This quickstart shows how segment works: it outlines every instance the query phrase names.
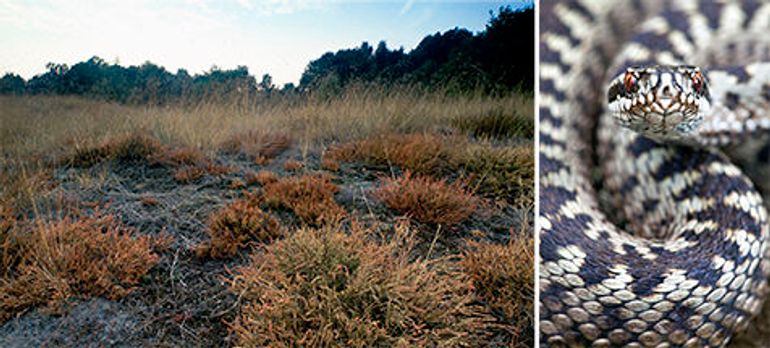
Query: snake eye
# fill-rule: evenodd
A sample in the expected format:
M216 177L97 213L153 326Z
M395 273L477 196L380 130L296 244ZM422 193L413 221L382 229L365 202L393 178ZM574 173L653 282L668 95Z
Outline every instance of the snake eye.
M637 82L635 77L633 73L629 72L626 72L626 73L623 80L624 82L624 86L627 93L631 93L633 90Z
M697 72L694 72L691 78L692 80L692 84L693 88L696 92L701 93L703 88L704 80L703 82L703 77L700 71L695 71Z

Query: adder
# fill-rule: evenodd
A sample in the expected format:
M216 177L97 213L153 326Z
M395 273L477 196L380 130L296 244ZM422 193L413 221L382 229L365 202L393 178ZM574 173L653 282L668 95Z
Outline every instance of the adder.
M764 2L696 0L540 1L539 152L540 346L637 347L723 347L759 313L768 292L767 278L770 273L769 230L762 192L768 192L770 145L770 64L770 43L770 4Z

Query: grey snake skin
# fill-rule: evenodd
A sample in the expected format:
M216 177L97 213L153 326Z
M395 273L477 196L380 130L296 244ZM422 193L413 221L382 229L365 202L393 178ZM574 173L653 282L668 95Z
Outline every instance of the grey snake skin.
M770 78L768 46L761 39L770 35L770 6L766 2L697 0L557 1L540 1L539 151L540 303L540 346L548 347L725 347L760 311L768 291L767 279L770 274L767 213L762 196L767 187L770 150L766 135L770 126ZM688 136L671 133L672 127L649 127L620 119L607 110L615 94L609 84L617 75L622 80L629 67L657 67L658 71L684 66L698 66L710 91L711 111L693 124L676 128ZM694 69L674 73L683 89L700 89ZM653 123L661 120L654 117L646 120Z

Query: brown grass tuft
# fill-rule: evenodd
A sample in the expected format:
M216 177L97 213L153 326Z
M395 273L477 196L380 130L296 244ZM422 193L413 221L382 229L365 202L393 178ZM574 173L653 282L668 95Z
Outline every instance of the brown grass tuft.
M76 146L72 154L64 159L62 162L76 167L89 167L101 162L109 160L123 160L127 161L138 160L148 160L162 152L163 150L162 146L157 139L143 133L134 133L118 135L110 138L96 145L81 147Z
M304 223L318 226L339 221L346 214L344 209L334 201L334 194L340 190L333 182L330 176L322 174L308 174L304 176L283 178L273 183L267 184L264 188L265 201L271 206L288 208L294 212Z
M485 242L469 242L469 248L460 262L463 268L473 281L476 292L480 299L490 307L492 311L499 319L504 329L511 334L513 341L511 347L531 347L534 343L534 304L534 239L514 239L506 245L498 245Z
M281 236L283 232L277 219L258 208L261 201L256 195L250 195L243 199L238 199L211 216L208 226L208 230L211 240L198 246L195 251L199 257L221 258L234 256L239 248L250 239L254 238L261 242L268 242Z
M67 299L74 296L85 297L101 296L111 299L118 299L130 293L148 270L158 262L158 257L151 251L152 239L144 236L132 237L132 230L122 227L111 215L102 217L87 217L76 220L69 218L49 223L36 221L29 232L28 240L23 247L24 256L10 279L4 280L0 286L0 321L6 320L11 316L31 306L45 305L48 310L58 312Z
M303 168L304 164L301 162L296 160L290 159L289 159L284 162L283 166L284 170L289 171L297 171Z
M265 247L265 252L254 254L250 265L238 268L231 284L232 291L242 296L244 303L237 319L231 326L236 338L236 346L253 347L272 346L281 347L296 346L323 347L341 346L348 347L421 347L425 346L440 347L476 346L485 334L488 322L474 305L472 287L467 277L455 270L447 259L409 262L408 250L400 250L394 243L382 245L369 241L361 230L348 234L331 226L318 230L300 229L285 239Z
M258 183L263 186L272 183L276 182L278 180L278 176L275 172L264 170L262 170L254 174L254 173L247 174L246 179L246 184L251 185Z
M434 173L445 169L449 154L441 137L428 134L397 134L393 133L330 147L324 157L334 161L361 161L381 165L394 165L422 174Z
M288 136L283 134L275 134L253 131L239 133L235 134L221 144L221 149L227 153L244 155L254 159L262 157L266 160L273 158L279 155L291 146L292 142Z
M472 194L468 192L460 182L449 184L443 179L439 180L426 176L413 176L408 170L403 176L395 179L389 178L384 178L379 188L374 192L376 197L380 199L390 208L410 216L421 222L447 226L452 226L466 220L476 209L480 201Z

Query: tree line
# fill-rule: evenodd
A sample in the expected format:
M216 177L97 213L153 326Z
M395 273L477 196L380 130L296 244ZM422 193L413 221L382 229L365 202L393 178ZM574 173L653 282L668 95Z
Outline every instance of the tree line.
M515 89L532 90L534 83L534 11L531 7L517 10L502 6L496 13L490 12L490 19L482 32L475 33L459 28L426 36L414 50L390 49L382 40L375 49L366 41L356 48L328 52L308 64L297 87L292 82L280 87L273 84L271 75L265 74L259 80L251 75L245 66L229 69L212 68L205 73L192 75L182 68L173 73L158 65L148 62L138 66L125 67L96 57L72 65L48 63L46 72L25 80L19 75L9 73L0 78L0 95L76 95L125 103L158 104L186 100L241 98L245 97L308 94L330 96L338 94L352 84L376 84L385 86L406 85L452 93L481 92L490 94L505 93Z

